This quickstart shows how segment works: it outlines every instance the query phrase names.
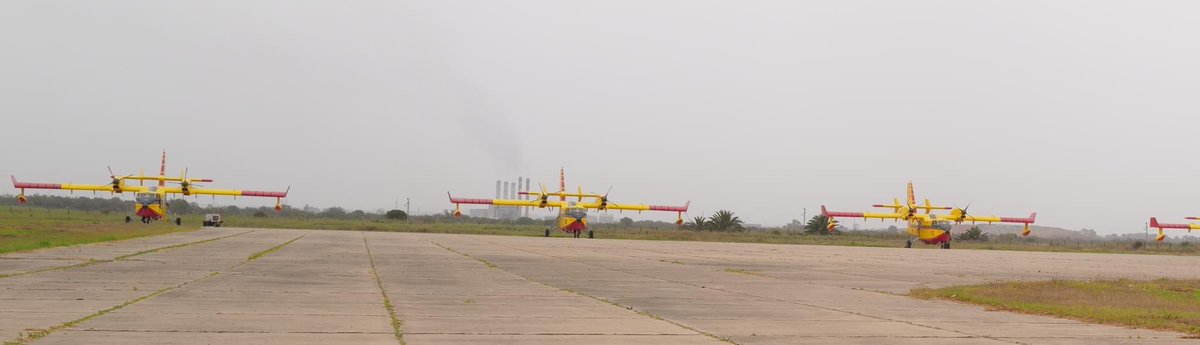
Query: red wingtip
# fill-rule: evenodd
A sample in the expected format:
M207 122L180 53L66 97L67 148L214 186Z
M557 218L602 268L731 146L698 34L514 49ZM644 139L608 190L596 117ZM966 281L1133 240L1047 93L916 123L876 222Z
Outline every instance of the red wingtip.
M1150 227L1156 228L1160 228L1160 226L1156 218L1157 217L1151 217L1150 220Z
M1036 212L1032 212L1030 216L1030 223L1031 223L1035 222L1037 214Z
M13 183L14 188L16 187L18 183L16 177L15 179L15 175L10 175L11 179Z
M823 204L821 207L821 212L822 216L828 217L828 212L825 206Z
M690 200L686 202L684 207L683 208L683 212L687 212L690 206Z

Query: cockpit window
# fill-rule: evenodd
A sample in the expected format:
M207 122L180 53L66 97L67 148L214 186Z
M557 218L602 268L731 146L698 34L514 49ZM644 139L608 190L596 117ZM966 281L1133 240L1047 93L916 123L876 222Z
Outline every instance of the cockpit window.
M136 196L136 202L143 204L154 204L159 203L160 199L158 194L154 193L138 193Z
M950 222L946 221L937 221L933 222L932 227L936 229L947 231L951 230L952 226Z

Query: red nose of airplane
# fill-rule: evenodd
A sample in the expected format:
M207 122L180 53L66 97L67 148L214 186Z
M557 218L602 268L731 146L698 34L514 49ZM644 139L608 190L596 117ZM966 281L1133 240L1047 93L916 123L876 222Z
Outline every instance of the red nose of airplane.
M456 210L453 215L454 215L455 218L461 218L462 214L461 212Z
M27 198L22 194L17 196L17 201L21 204L23 204L27 202Z
M277 204L274 209L277 212L282 212L283 209L282 206Z

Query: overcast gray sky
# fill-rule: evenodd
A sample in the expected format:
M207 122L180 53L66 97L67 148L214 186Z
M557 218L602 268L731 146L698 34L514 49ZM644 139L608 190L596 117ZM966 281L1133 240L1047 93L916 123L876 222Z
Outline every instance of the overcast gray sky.
M371 209L390 207L397 197L412 197L415 211L450 209L444 192L470 197L491 197L496 179L526 176L555 186L559 166L567 168L568 182L600 193L613 183L613 201L667 204L693 203L693 215L731 208L748 222L778 226L824 205L847 212L903 196L905 182L915 181L918 197L960 206L971 201L976 214L1022 216L1037 210L1041 225L1097 229L1100 233L1137 232L1150 215L1175 221L1200 214L1196 135L1200 135L1200 20L1200 3L1186 1L435 1L5 1L0 3L0 109L6 149L0 150L0 171L34 182L106 183L106 164L123 173L156 169L159 151L167 148L171 173L190 166L191 176L217 178L213 187L292 190L291 204ZM258 200L238 204L269 205L274 201Z

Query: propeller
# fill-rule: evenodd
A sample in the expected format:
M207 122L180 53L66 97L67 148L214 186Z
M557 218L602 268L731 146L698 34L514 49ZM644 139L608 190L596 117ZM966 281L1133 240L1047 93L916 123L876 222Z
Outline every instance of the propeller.
M961 223L965 220L968 215L968 211L972 203L973 202L969 202L965 208L961 209L960 208L961 213L956 221L957 223Z
M108 170L110 173L111 181L105 186L112 186L114 192L121 192L121 181L127 178L134 176L133 174L127 175L122 177L118 177L113 171L109 165Z
M544 207L547 205L548 201L549 194L548 194L545 186L543 183L539 183L539 185L541 189L541 194L539 197L539 201L540 207Z
M607 210L608 205L618 205L614 203L610 202L608 197L613 187L611 184L609 188L600 198L600 205L599 210Z

